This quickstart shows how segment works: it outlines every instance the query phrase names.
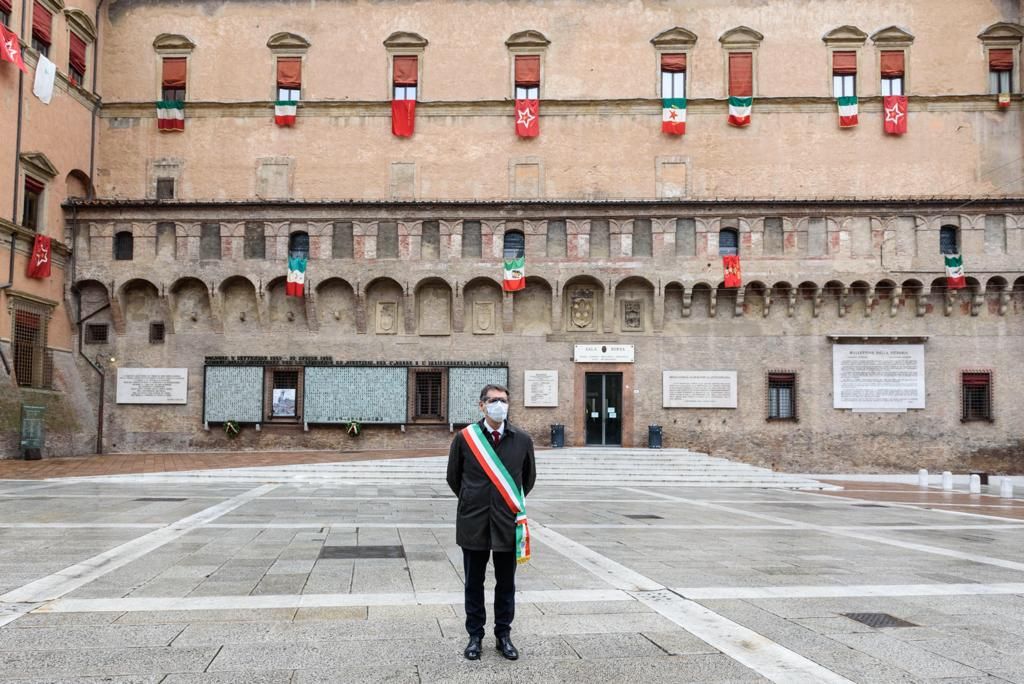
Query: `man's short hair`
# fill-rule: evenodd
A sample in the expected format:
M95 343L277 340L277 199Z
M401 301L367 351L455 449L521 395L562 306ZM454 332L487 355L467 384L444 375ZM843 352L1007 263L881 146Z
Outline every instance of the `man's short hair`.
M510 397L510 393L506 386L495 384L487 384L482 388L480 395L480 401L484 401L487 397L488 393L493 390L502 392L508 397Z

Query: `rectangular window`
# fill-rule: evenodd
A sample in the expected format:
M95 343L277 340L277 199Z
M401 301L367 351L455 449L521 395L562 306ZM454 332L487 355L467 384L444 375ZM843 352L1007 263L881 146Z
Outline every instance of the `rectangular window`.
M650 219L638 219L633 221L632 248L632 255L639 257L648 257L652 256L652 225Z
M164 101L184 101L186 93L187 59L183 57L162 58L162 93L160 98Z
M963 372L961 376L962 400L962 422L981 421L992 421L991 382L991 372Z
M163 344L165 341L165 335L166 331L164 322L151 322L149 330L149 340L150 344Z
M41 224L41 219L42 195L45 187L43 183L29 177L25 177L22 219L22 226L29 229L38 231Z
M1012 91L1013 59L1013 49L989 49L989 93L994 94L1010 93Z
M107 324L86 324L84 343L89 345L98 344L107 344L109 337L108 333L109 329Z
M29 304L22 304L16 300L13 309L11 343L14 371L18 386L40 389L52 389L52 352L47 347L47 326L48 316L44 311Z
M482 252L481 225L479 221L463 221L462 228L462 258L481 258Z
M157 178L156 196L157 200L174 199L175 183L175 179L171 178Z
M682 53L661 54L661 94L663 99L680 99L686 97L686 54Z
M76 85L83 86L86 72L86 56L87 44L82 38L72 31L69 35L70 39L69 52L69 66L68 68L69 80Z
M300 57L278 57L277 62L277 100L296 101L300 100L302 60Z
M904 96L905 56L904 51L900 50L881 51L880 60L881 90L883 96Z
M265 238L265 225L261 222L246 222L244 232L244 243L243 250L245 259L264 259L266 247Z
M539 99L540 69L540 55L515 55L515 99Z
M418 83L418 56L394 56L393 61L393 100L416 100Z
M753 54L749 52L729 52L729 96L738 97L752 97L753 93L752 81L753 77Z
M353 228L352 222L337 222L333 224L332 254L332 258L339 259L350 259L354 257Z
M201 223L200 246L200 259L207 260L217 260L221 259L221 228L219 223Z
M414 385L414 419L439 421L444 419L443 402L444 371L440 369L417 369L412 372Z
M789 420L793 421L797 420L796 401L796 374L785 372L773 372L768 374L768 420Z
M44 56L48 56L48 51L52 41L52 14L37 0L33 4L32 29L32 47Z
M833 59L833 96L837 98L842 97L856 97L856 85L857 53L853 51L836 51L832 53Z
M0 22L6 27L10 27L10 17L12 9L11 0L0 0Z

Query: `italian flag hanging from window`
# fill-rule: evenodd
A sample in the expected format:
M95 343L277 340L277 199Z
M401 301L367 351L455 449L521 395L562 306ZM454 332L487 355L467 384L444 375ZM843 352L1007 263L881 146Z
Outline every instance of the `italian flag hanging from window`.
M283 127L287 127L294 126L296 121L297 107L297 101L293 100L279 100L275 102L275 113L274 120L276 125Z
M684 97L674 99L663 99L663 108L662 132L671 135L684 135L686 127L687 101Z
M158 129L161 131L184 131L184 101L157 101L157 107Z
M723 255L724 283L725 288L738 288L742 286L740 259L738 255Z
M858 99L855 95L851 97L841 97L837 98L837 102L839 114L839 124L841 128L855 127L858 123Z
M753 97L740 97L730 96L728 101L729 107L729 111L728 124L737 127L744 127L750 125Z
M947 276L947 289L963 289L966 285L963 264L962 255L958 254L949 254L944 256L946 274Z
M999 107L1004 108L1008 108L1011 103L1011 96L1009 92L1002 92L998 94L998 98L997 102Z
M288 269L286 287L286 296L302 297L304 294L304 285L307 260L306 258L294 256L289 256L288 263Z
M525 289L525 257L522 256L517 258L504 260L503 290L509 292L521 290Z

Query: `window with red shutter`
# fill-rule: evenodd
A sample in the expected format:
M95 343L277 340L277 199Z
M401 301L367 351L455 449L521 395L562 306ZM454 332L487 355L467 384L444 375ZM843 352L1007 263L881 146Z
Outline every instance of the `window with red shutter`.
M33 5L32 24L32 47L38 51L44 56L48 56L48 51L52 41L52 13L36 0Z
M880 53L880 61L881 93L884 96L895 96L904 95L905 59L905 53L901 50L887 50Z
M993 94L1007 94L1012 92L1012 86L1014 62L1014 53L1012 49L1001 49L990 49L988 53L989 61L989 92Z
M298 57L278 57L277 62L277 99L287 101L299 101L301 92L302 59Z
M837 98L842 97L856 97L857 52L853 51L836 51L832 53L833 59L833 96Z
M540 55L515 55L515 75L516 99L539 99L540 69Z
M393 100L416 100L418 83L418 57L414 55L406 55L393 57Z
M183 57L170 57L162 59L162 100L167 101L184 101L186 92L187 66L187 59Z
M87 45L85 41L74 32L70 32L69 59L69 77L72 82L79 86L83 86L86 69L86 57Z
M753 93L753 55L749 52L730 52L729 57L729 96L736 97L752 97Z
M681 99L686 97L686 70L687 62L685 53L663 53L661 57L661 94L663 99Z

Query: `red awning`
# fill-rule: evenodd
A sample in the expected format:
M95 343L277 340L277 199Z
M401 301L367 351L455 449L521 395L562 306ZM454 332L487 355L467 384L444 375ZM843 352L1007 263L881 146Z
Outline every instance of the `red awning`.
M522 87L535 87L539 86L540 80L540 57L537 55L517 55L515 58L515 85Z
M729 95L735 97L752 97L752 53L746 52L742 53L734 52L729 54Z
M418 58L415 56L395 56L393 59L393 83L397 86L413 86L417 85L418 79Z
M278 58L277 63L277 85L282 88L299 89L301 86L301 76L302 60L298 57L292 57L288 58Z
M857 54L853 51L837 51L833 53L833 75L854 75L857 71Z
M902 50L896 51L882 51L881 56L880 65L881 77L886 78L894 78L903 77L905 72L905 66L904 62L905 56Z
M49 46L52 41L52 14L42 5L37 0L34 4L33 8L32 29L32 35L37 39Z
M164 58L162 65L162 85L166 88L186 88L186 76L187 62L186 58Z
M989 67L991 71L1013 71L1013 49L991 49L989 52Z
M686 55L681 53L673 53L671 54L661 54L661 70L664 72L686 72Z
M80 73L84 74L86 70L86 42L75 33L71 31L70 36L70 49L69 62L71 67Z
M964 385L975 386L984 386L990 384L990 373L972 373L966 372L962 374L962 381Z

